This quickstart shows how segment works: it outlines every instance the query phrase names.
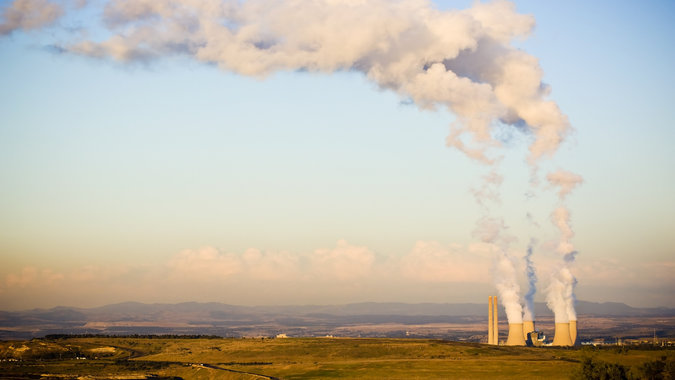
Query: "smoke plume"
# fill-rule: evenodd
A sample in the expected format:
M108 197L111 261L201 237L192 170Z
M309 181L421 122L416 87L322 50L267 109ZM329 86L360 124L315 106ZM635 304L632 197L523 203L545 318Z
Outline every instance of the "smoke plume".
M523 307L523 320L528 321L534 321L534 298L536 291L537 278L535 269L534 264L532 260L533 250L533 246L534 242L531 241L527 249L527 254L525 255L526 273L529 287L527 292L524 298L525 301Z
M570 265L574 260L576 252L572 252L564 256L563 261L558 268L553 274L548 288L546 297L547 305L554 313L556 323L565 323L571 320L576 320L577 317L575 309L575 299L574 291L577 281L570 269Z
M533 136L529 158L532 163L543 157L550 157L570 130L567 120L553 101L548 100L549 87L541 82L543 74L536 58L513 46L511 41L528 35L534 26L534 17L517 13L513 4L504 0L476 4L465 10L437 10L428 0L288 1L260 0L108 0L103 2L101 26L108 33L84 33L80 35L107 35L106 39L65 41L57 46L59 51L124 62L153 60L173 56L184 56L202 63L214 64L226 71L259 78L281 71L307 71L328 73L348 70L362 73L381 88L392 90L424 109L447 109L457 116L446 143L483 162L492 164L496 159L487 151L502 144L492 134L497 126L507 124L513 125ZM36 28L52 22L60 16L62 7L46 0L15 0L4 10L3 34L19 28ZM77 6L69 10L77 13Z
M561 255L562 259L560 264L552 275L552 280L547 290L547 305L554 312L556 322L567 322L571 320L576 320L575 301L574 291L577 281L571 270L577 253L571 241L574 234L571 224L570 212L564 204L566 198L574 188L583 182L583 178L575 173L559 170L547 175L547 179L552 186L557 187L560 204L551 215L551 221L557 228L560 234L556 251Z
M63 10L60 5L46 0L16 0L3 9L0 24L0 36L10 34L17 30L26 30L37 29L48 25L52 23L62 16Z
M514 241L513 237L505 233L507 227L502 219L485 216L477 221L473 235L478 238L483 242L493 245L496 249L496 254L492 270L493 279L499 295L499 299L505 309L509 323L522 323L523 313L523 308L521 304L521 298L520 287L518 281L518 274L516 269L515 258L509 251L509 245Z
M517 279L517 274L514 262L513 257L503 250L500 250L495 264L494 277L495 285L498 291L501 303L504 306L507 317L509 323L523 323L523 308L521 304L520 289Z
M558 195L562 202L570 192L577 186L583 183L583 178L576 174L567 171L561 170L557 170L559 171L552 172L547 175L547 179L552 186L556 186L559 188Z
M496 203L500 203L500 195L499 188L503 181L503 176L498 173L494 168L489 174L483 176L481 186L477 188L472 188L471 191L477 203L487 210L488 206L485 201L491 201Z

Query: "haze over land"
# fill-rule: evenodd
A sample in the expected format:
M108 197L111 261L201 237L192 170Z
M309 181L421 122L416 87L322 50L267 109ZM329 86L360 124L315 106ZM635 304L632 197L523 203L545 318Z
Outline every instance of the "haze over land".
M124 55L126 45L108 39L133 11L125 1L111 1L121 7L105 16L96 2L56 1L62 12L44 6L48 1L2 1L0 125L0 303L5 310L57 306L94 306L131 300L149 302L214 301L236 304L330 304L369 301L392 302L482 302L495 291L492 267L497 245L475 238L474 228L484 209L473 200L491 169L446 144L448 128L458 117L444 109L420 111L409 98L368 82L361 65L328 74L285 66L275 74L243 60L240 67L218 56L205 61L225 65L225 71L178 54L167 57ZM534 238L532 258L543 290L559 260L559 233L550 219L558 194L540 175L563 168L584 175L584 185L566 198L575 232L573 243L580 254L572 270L579 282L576 295L583 300L624 302L633 306L675 306L675 237L671 230L675 213L674 120L671 91L675 86L672 18L675 8L671 2L597 4L514 1L515 11L537 21L531 32L525 27L512 44L538 59L546 85L574 129L552 160L539 163L540 183L531 190L529 160L534 133L503 127L492 132L503 145L501 202L491 205L491 214L503 217L510 237L509 255L521 259ZM16 18L15 3L42 8L35 18ZM429 3L431 9L471 9L469 1ZM168 48L182 49L181 41L161 40L166 46L150 46L150 54L164 54ZM518 262L520 289L526 289L524 261ZM255 80L231 72L253 71ZM384 88L399 90L394 84L375 82ZM98 46L86 41L113 41Z
M340 305L243 306L214 303L145 304L130 302L92 308L76 308L62 307L11 312L0 311L0 340L37 338L57 334L131 335L136 334L179 335L211 335L225 337L271 337L281 333L294 337L322 337L329 335L340 337L392 337L429 338L487 343L485 305L473 303L452 304L448 303L360 303ZM619 303L596 303L579 301L577 307L580 317L580 335L583 342L598 340L614 343L617 338L642 339L656 335L663 339L671 339L675 334L675 308L635 308ZM535 303L534 310L537 316L537 329L552 338L554 316L544 303ZM507 320L501 317L501 332L504 339L508 331ZM500 306L500 315L504 316L504 308Z

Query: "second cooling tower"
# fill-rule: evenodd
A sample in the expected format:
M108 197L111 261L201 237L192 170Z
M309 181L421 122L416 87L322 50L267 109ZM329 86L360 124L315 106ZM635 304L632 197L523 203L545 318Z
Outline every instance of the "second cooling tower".
M508 337L506 343L507 346L525 346L526 344L524 337L523 327L523 323L509 323L509 328Z
M570 334L570 323L561 323L555 322L555 333L554 338L552 344L554 346L571 346L573 345ZM575 325L576 327L576 322Z

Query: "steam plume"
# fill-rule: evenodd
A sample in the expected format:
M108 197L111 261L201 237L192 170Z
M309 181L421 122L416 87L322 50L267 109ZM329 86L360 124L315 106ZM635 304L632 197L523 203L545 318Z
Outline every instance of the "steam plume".
M550 185L559 187L558 195L561 204L554 210L551 216L552 223L558 228L560 235L556 251L562 256L562 260L555 272L553 273L551 282L547 290L547 305L554 312L556 323L563 323L576 320L575 301L574 291L577 281L571 270L577 253L571 241L574 234L570 221L570 212L564 205L565 199L575 187L584 182L582 177L570 172L559 170L546 175Z
M529 286L528 291L525 295L524 299L525 301L523 307L523 320L528 321L534 321L534 295L536 294L536 290L537 278L535 269L534 264L532 261L533 250L533 246L534 242L532 240L527 249L527 253L525 257L526 268L526 272Z
M24 30L37 29L50 24L59 18L63 14L63 10L61 6L55 3L45 0L16 0L3 9L0 24L0 36L9 34L17 30Z
M563 262L552 276L551 281L547 290L547 294L546 298L548 307L554 312L556 323L566 323L577 318L575 307L575 299L574 291L577 281L570 269L570 265L574 260L576 252L572 252L564 256Z
M547 175L547 179L551 185L559 187L558 196L562 202L566 197L575 187L583 182L583 178L576 174L567 171L561 170L557 170L559 171L552 172Z
M529 159L533 163L543 157L550 157L570 130L567 120L555 103L547 99L550 89L541 81L543 74L536 58L511 45L512 40L529 35L534 25L534 17L517 13L513 4L504 0L474 4L470 9L442 11L436 9L426 0L275 1L271 0L106 0L104 4L102 26L110 32L108 39L69 41L60 45L58 50L87 56L124 62L153 60L176 55L216 65L224 70L255 77L264 77L274 72L302 70L327 73L344 70L360 72L380 87L394 91L422 108L431 109L438 108L447 109L457 116L446 143L480 162L491 163L497 159L487 151L502 144L491 135L496 125L510 124L533 135ZM55 20L60 13L58 6L46 0L16 0L5 11L4 34L19 28L35 28Z
M517 275L512 255L507 254L504 250L500 250L495 265L494 278L495 276L495 284L501 299L500 300L505 310L509 324L523 322L523 308L520 302L520 287L517 281Z
M513 241L513 238L504 233L507 228L503 220L485 216L478 220L474 234L477 237L482 241L496 246L496 255L493 267L493 279L499 295L500 302L504 306L509 323L522 323L523 311L521 303L521 296L515 262L515 258L509 253L508 248L509 244Z

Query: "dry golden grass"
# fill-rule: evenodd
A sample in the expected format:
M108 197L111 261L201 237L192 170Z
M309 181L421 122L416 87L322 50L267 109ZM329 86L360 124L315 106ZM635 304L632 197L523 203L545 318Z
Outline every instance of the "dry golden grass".
M152 374L168 377L174 376L186 379L257 379L273 377L283 379L478 379L487 378L514 379L569 379L584 358L588 357L632 367L666 356L675 360L675 350L529 348L525 347L498 347L479 344L415 339L300 338L278 339L148 339L126 338L69 338L51 341L35 340L24 342L0 342L0 358L24 360L0 363L0 373L28 374L45 373L99 376ZM88 356L86 360L70 358L75 354Z

